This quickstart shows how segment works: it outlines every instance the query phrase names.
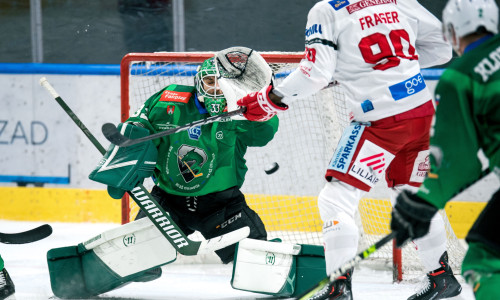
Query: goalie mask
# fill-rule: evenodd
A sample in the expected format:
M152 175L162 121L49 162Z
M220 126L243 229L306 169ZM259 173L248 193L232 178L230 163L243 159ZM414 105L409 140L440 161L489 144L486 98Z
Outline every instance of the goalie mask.
M200 102L204 103L205 107L210 115L213 116L222 114L226 109L227 103L222 91L219 86L217 76L217 72L215 64L215 58L211 58L204 61L203 63L198 69L194 79L195 83L195 87L197 91L198 99Z
M484 27L485 30L493 34L498 34L498 7L494 0L449 0L443 12L443 33L445 40L449 42L457 53L460 48L459 39L460 38L476 32L480 27Z

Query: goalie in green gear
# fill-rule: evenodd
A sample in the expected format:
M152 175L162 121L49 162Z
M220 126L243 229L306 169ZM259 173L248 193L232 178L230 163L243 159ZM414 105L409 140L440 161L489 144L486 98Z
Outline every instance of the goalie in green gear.
M244 156L249 147L262 147L272 140L278 128L279 121L277 117L265 122L253 122L245 120L226 119L201 126L193 127L188 130L154 140L159 153L154 176L157 182L150 193L172 218L186 235L198 231L207 239L236 230L245 226L250 228L250 238L265 240L267 236L264 224L258 215L247 204L244 196L240 189L244 181L247 168ZM141 125L153 134L165 129L165 124L172 126L179 126L220 114L227 110L227 99L220 88L215 56L204 61L200 66L194 78L194 86L188 86L173 84L167 86L150 97L139 110L126 121ZM235 245L215 251L223 263L233 262ZM239 78L244 79L249 74L243 72ZM140 212L136 219L144 217L144 213Z
M112 144L97 166L89 176L90 179L108 185L108 192L111 197L117 199L122 198L125 192L133 189L146 178L153 175L156 163L158 153L156 147L152 141L138 144L128 147L119 147ZM147 129L129 124L119 124L118 127L121 133L130 138L138 138L150 135Z
M226 119L196 127L147 142L128 147L111 146L97 167L90 175L90 179L106 184L111 195L117 199L127 190L131 190L146 177L154 176L156 182L150 194L187 236L198 230L206 240L246 227L250 228L249 239L267 240L266 228L259 215L249 207L241 190L247 170L245 155L249 147L262 147L272 140L278 129L279 121L277 115L265 122L254 122L246 120ZM144 212L140 211L133 222L119 227L115 231L124 230L126 236L148 239L133 245L123 245L121 235L96 247L93 239L75 246L52 249L48 258L49 263L52 289L59 298L89 297L98 295L132 282L153 280L160 276L162 266L176 259L176 252L173 246L154 244L168 241L162 237L152 239L148 228L142 227L149 221ZM214 58L210 58L201 65L195 77L194 86L170 84L149 97L141 108L119 127L120 132L129 138L137 138L220 114L227 109L228 101L218 84L225 80L218 81ZM249 58L247 67L271 70L262 57L263 65L256 65L251 62L261 57L256 53L240 48L233 52L224 50L219 53L229 53ZM230 263L234 260L236 244L215 251L223 263ZM245 86L247 79L264 78L242 70L239 77ZM111 251L101 249L108 249L116 242L118 246ZM134 260L134 267L125 261ZM104 232L99 237L108 235Z
M219 86L217 76L217 72L215 64L215 58L211 58L204 61L202 65L198 67L194 80L198 98L199 101L204 104L206 111L212 116L219 115L227 111L227 104L225 96Z

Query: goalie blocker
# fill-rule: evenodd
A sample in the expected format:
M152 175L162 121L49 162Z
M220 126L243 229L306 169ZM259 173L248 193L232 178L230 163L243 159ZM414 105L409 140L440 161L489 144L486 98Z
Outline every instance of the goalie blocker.
M299 244L284 243L272 241L264 241L247 238L239 242L237 245L233 268L233 272L231 282L231 286L235 289L271 295L277 297L296 297L309 289L325 276L326 269L323 246Z
M125 192L133 190L138 185L142 183L144 179L153 175L156 165L156 161L158 154L156 147L152 141L147 142L127 147L121 147L111 144L109 148L95 169L89 174L89 179L98 182L103 183L107 185L108 194L113 198L118 199L122 198ZM149 135L149 131L145 128L126 123L119 123L118 128L119 132L123 135L130 138L141 138Z

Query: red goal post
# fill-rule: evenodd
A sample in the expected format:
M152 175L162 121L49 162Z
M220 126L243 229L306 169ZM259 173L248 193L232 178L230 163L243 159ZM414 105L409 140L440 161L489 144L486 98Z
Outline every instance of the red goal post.
M349 118L345 102L345 95L340 84L325 89L310 97L295 101L287 112L279 115L280 125L278 132L273 140L263 148L250 148L245 156L249 170L242 188L248 203L262 218L269 234L268 239L277 237L286 242L322 245L322 226L316 203L316 198L324 183L323 171L330 159L343 128L347 125ZM147 98L170 83L193 85L193 77L197 66L207 59L213 56L215 52L167 52L163 53L129 53L121 61L121 121L125 121ZM389 232L389 223L392 206L388 197L362 198L359 207L359 213L356 220L361 231L360 249L366 248ZM421 274L421 267L414 249L408 245L402 250L387 244L369 260L373 263L392 266L395 280L410 279ZM282 80L299 65L304 53L259 52L270 65L275 73L277 82ZM445 215L447 225L450 262L455 271L459 270L463 253ZM134 206L126 195L122 201L122 223L129 222L135 215ZM263 170L274 162L279 163L279 171L267 176Z

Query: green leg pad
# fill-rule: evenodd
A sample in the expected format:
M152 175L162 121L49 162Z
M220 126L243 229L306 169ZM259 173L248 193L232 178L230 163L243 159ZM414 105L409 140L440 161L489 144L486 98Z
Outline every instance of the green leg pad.
M52 290L55 296L64 299L72 298L74 299L87 298L93 295L86 289L83 274L83 270L80 256L79 255L76 246L57 248L49 250L47 254L47 260Z
M297 264L296 269L296 274L297 278L294 292L291 297L296 297L302 294L312 287L325 277L326 277L326 266L324 254L324 249L322 246L310 245L301 245L302 249L300 255L296 257Z
M113 272L92 250L82 253L78 253L77 246L58 248L49 250L48 257L49 272L51 280L51 285L55 296L64 299L78 299L92 297L112 290L125 285L134 281L139 282L144 282L156 279L161 276L161 270L157 267L136 273L128 276L122 277Z

